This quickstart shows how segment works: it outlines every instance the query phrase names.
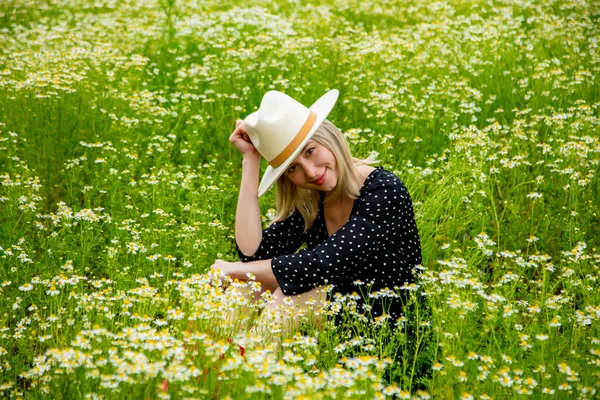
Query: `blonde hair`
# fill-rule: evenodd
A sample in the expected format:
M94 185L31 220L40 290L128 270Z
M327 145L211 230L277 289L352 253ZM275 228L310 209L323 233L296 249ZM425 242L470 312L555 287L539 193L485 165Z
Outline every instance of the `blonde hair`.
M358 198L361 186L355 172L356 166L372 164L378 162L372 155L363 160L352 157L350 149L341 131L326 119L315 132L312 139L332 152L337 162L338 174L337 185L325 199L324 202L339 200L349 198L354 200ZM305 223L304 232L308 231L318 216L319 208L320 192L316 190L309 190L298 187L284 174L276 181L276 202L277 214L274 223L288 218L296 208L301 214Z

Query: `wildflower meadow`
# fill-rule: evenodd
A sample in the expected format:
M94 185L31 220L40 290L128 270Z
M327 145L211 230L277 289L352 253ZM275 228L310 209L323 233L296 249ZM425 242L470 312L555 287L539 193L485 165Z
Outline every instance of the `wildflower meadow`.
M286 0L0 0L0 397L47 399L195 398L200 399L497 399L520 398L592 399L600 397L600 2L592 0L343 0L330 2ZM332 88L340 89L340 99L328 118L343 131L356 157L375 156L404 182L412 196L423 252L417 284L372 293L362 281L355 285L367 298L409 298L404 317L394 322L386 315L375 318L354 307L356 296L331 295L324 307L284 311L303 321L299 330L285 337L276 317L262 321L270 340L249 329L270 296L251 304L240 292L260 289L254 279L220 286L218 272L208 270L216 258L235 261L234 218L241 173L241 157L227 141L237 121L257 109L265 92L275 88L308 105ZM272 190L260 202L265 227L275 214ZM322 319L321 325L310 323L315 314Z

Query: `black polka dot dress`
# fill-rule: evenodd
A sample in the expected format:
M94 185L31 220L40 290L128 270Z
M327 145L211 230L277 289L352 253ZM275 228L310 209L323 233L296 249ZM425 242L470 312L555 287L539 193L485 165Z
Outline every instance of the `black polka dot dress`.
M238 249L238 253L242 262L271 259L272 270L284 295L296 295L327 284L335 285L333 291L343 294L357 294L358 312L376 317L386 313L394 320L401 316L401 301L367 294L367 286L371 293L397 289L414 281L413 268L421 263L421 249L410 196L402 181L392 173L380 167L370 173L360 190L359 198L355 201L348 222L330 237L326 228L321 199L319 215L310 229L304 234L304 221L298 209L285 220L274 223L263 231L263 237L257 252L251 256L246 256ZM304 242L307 248L296 252Z

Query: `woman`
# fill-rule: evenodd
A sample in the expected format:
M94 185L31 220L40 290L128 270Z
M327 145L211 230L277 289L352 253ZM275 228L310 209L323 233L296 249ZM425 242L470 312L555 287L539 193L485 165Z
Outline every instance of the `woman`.
M341 132L326 118L338 99L338 90L331 90L308 108L283 93L273 91L266 93L257 112L240 121L229 140L242 153L242 179L237 207L235 235L241 262L233 263L217 260L212 267L235 279L245 280L251 272L262 285L262 289L271 291L276 299L268 307L275 308L284 303L304 307L309 300L320 302L325 300L324 285L333 285L333 291L346 294L365 292L365 288L357 285L369 284L371 292L396 289L414 281L412 269L421 262L420 244L410 197L402 182L392 172L369 166L370 160L361 161L352 158L349 148ZM358 300L358 312L374 316L389 315L393 323L401 314L401 302L368 297L363 293ZM258 199L276 182L277 187L276 198L278 214L274 223L262 231ZM259 168L261 155L268 159L269 165L259 185ZM307 248L295 253L304 242Z

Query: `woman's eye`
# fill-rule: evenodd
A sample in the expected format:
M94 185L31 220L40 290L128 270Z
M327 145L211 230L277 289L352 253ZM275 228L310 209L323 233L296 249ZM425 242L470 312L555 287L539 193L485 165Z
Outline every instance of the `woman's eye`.
M287 172L290 173L291 173L295 170L296 166L294 165L293 165L289 167Z
M314 147L312 147L310 148L306 151L307 156L308 155L309 155L313 152L315 148Z

